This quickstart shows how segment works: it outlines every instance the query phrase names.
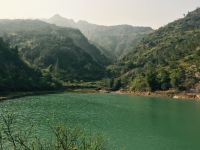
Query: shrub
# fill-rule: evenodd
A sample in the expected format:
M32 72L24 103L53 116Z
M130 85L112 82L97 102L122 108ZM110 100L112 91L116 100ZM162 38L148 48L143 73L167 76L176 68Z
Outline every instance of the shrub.
M59 126L51 127L51 133L53 137L53 142L45 141L40 138L40 137L33 135L32 126L27 130L20 130L16 129L16 124L15 124L17 119L15 115L7 113L5 114L7 115L1 114L0 123L1 123L0 132L0 150L6 150L10 149L15 150L102 150L106 149L105 146L105 142L101 136L89 136L85 134L82 130L75 128L68 128L64 126Z

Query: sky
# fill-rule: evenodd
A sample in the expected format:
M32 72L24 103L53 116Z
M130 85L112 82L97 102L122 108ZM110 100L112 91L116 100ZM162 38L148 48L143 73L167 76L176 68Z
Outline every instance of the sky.
M64 17L69 18L76 20L85 20L92 23L103 25L107 25L128 24L136 26L150 26L155 29L165 25L168 23L180 18L189 11L195 10L198 7L200 7L200 0L0 0L0 19L25 19L48 18L55 14L59 14Z

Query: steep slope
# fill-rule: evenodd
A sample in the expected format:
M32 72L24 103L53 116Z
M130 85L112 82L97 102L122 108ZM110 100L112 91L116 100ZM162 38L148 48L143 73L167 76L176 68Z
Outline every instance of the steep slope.
M108 26L102 26L89 23L85 21L74 22L73 20L67 19L58 15L56 15L45 21L50 23L55 24L59 26L70 27L80 29L83 34L91 41L101 47L102 52L106 53L110 53L110 55L114 58L118 58L129 52L130 48L136 45L142 38L145 35L153 31L150 27L135 27L128 25Z
M62 27L67 27L74 28L76 26L76 22L72 19L68 19L63 17L58 14L55 15L48 19L44 19L43 21L50 23L55 24Z
M185 17L167 25L167 26L161 28L149 35L140 42L136 48L133 48L132 52L127 55L122 59L115 65L109 67L110 71L115 74L120 72L125 82L134 90L166 90L170 88L175 88L181 90L187 90L198 89L200 77L200 9L198 9L192 12L191 12Z
M0 20L0 35L4 35L8 33L24 32L29 32L27 31L34 32L39 32L44 34L46 33L59 34L61 34L57 36L59 36L71 38L76 46L80 47L86 52L98 63L102 65L107 65L109 62L109 60L101 53L99 49L98 49L93 45L89 43L87 39L79 30L70 28L64 28L58 27L54 25L51 25L47 23L37 20Z
M24 91L43 90L48 90L54 88L56 88L57 85L53 81L49 75L49 78L48 78L42 75L41 72L35 69L31 68L19 58L18 52L16 48L10 48L8 44L4 43L4 42L1 38L0 41L0 92L7 91L5 92L12 91Z
M79 30L75 29L67 28L63 28L48 24L38 20L0 20L0 35L2 36L10 42L12 46L17 46L19 49L19 54L27 61L31 64L33 64L41 69L46 69L52 73L52 74L60 79L65 81L82 80L93 80L101 78L104 74L104 66L109 62L107 58L103 55L100 52L95 46L91 45L88 41Z

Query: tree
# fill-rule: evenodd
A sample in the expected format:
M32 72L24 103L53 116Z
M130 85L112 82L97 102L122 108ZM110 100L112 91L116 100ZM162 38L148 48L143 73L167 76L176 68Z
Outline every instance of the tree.
M120 89L122 85L121 84L121 79L115 79L112 87L113 90L119 90Z
M185 79L185 73L183 69L179 68L174 70L173 70L170 75L171 82L170 82L172 87L178 90L182 90L183 88L182 84L184 83Z
M158 85L156 73L152 71L148 71L146 75L146 80L149 86L151 91L155 91L155 90L159 89L159 85Z
M147 81L145 77L141 75L137 75L132 81L130 85L131 90L136 91L149 91L150 90L149 83L148 85Z
M159 86L160 89L163 90L168 90L169 89L171 85L170 84L170 80L169 73L165 70L162 68L158 70L157 73L157 79Z

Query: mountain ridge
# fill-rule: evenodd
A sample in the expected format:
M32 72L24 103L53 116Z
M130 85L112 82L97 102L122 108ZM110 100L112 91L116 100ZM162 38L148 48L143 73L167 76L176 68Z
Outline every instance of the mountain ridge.
M67 28L63 27L59 27L43 22L39 20L0 20L0 36L5 37L3 38L9 42L13 47L17 46L19 48L19 52L20 56L31 64L34 65L40 69L47 69L51 73L60 79L65 81L70 80L70 81L77 80L94 80L99 78L104 75L104 70L109 61L94 45L90 44L86 37L77 29Z
M103 48L100 50L105 54L109 53L113 58L115 61L115 58L119 58L126 54L128 51L129 53L129 48L136 44L147 34L153 31L153 29L149 27L141 27L129 25L116 25L110 26L98 25L90 23L86 21L81 20L76 22L73 20L68 19L57 15L56 15L48 19L44 20L49 23L54 24L58 26L74 28L79 29L89 40L90 41Z

